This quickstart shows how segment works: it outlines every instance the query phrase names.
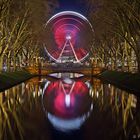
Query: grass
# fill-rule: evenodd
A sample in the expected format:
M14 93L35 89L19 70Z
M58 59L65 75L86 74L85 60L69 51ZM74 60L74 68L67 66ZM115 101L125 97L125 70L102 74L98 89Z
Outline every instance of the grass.
M19 71L11 72L6 72L0 73L0 92L1 92L16 85L21 83L22 82L31 78L35 76L36 75L31 74L27 71L23 70Z
M97 75L97 78L101 79L103 81L114 85L117 86L117 87L127 91L132 92L140 96L140 74L138 73L132 74L134 73L125 72L111 71L107 70L101 73L102 74Z

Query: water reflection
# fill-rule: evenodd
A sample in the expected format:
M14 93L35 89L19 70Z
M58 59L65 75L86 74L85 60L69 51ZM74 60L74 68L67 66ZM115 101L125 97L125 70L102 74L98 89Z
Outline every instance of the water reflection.
M64 72L66 73L53 73L48 75L53 77L60 78L67 77L72 78L79 78L85 76L83 74L75 73L68 73Z
M89 95L89 89L86 83L82 81L78 80L76 81L67 77L53 82L51 82L47 81L46 84L48 86L45 86L43 97L43 105L46 115L47 116L49 120L56 129L63 131L67 131L77 129L81 128L80 127L85 121L89 115L93 108L92 100L90 96Z
M45 77L41 78L37 77L30 80L15 87L0 93L0 140L19 140L23 139L30 140L30 139L37 140L44 140L73 139L78 139L79 135L84 140L103 139L107 140L122 139L124 140L133 139L131 140L140 138L140 99L134 95L121 90L113 86L108 84L104 84L99 80L95 79L91 79L87 77L83 77L79 79L75 78L69 79L58 79L49 77ZM74 129L76 130L79 128L73 136L65 135L61 133L54 133L54 131L50 129L52 125L58 129L64 132ZM42 107L42 102L43 100L44 111ZM79 134L76 137L75 134Z

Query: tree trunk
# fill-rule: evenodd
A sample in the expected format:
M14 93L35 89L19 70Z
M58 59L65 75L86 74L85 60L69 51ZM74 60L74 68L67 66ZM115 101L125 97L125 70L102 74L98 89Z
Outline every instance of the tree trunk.
M16 68L16 56L14 54L13 59L13 69L15 72Z
M138 57L137 57L138 69L138 73L140 73L140 56Z
M135 51L137 63L138 67L137 68L137 72L140 73L140 44L138 43L137 42L136 48L137 49L133 51Z
M136 43L137 49L137 51L135 51L137 61L138 65L138 73L140 73L140 40Z
M7 70L8 72L11 71L11 53L9 53L7 57Z
M0 56L0 74L2 72L3 68L3 56Z

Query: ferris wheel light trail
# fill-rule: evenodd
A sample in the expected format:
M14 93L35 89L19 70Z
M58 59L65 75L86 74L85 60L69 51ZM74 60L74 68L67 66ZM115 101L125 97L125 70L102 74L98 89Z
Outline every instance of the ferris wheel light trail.
M59 13L58 13L53 16L48 20L47 24L53 19L59 16L61 16L71 13L72 15L76 15L84 20L88 21L86 17L81 14L77 12L71 11L64 11Z
M80 63L86 59L89 54L90 47L92 43L93 36L93 29L90 23L87 19L87 18L82 15L79 13L72 11L65 11L58 13L53 16L47 21L46 26L46 40L44 43L46 47L48 55L56 62L59 63L71 62L76 63Z

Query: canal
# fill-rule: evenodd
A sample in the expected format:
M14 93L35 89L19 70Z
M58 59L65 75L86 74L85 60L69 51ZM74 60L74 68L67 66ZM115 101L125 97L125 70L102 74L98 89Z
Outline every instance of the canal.
M132 93L128 93L120 89L109 84L104 84L99 80L92 77L86 77L80 74L76 73L66 73L64 74L60 73L56 73L46 77L35 77L1 93L0 94L0 140L68 140L101 140L125 140L140 139L140 99Z

